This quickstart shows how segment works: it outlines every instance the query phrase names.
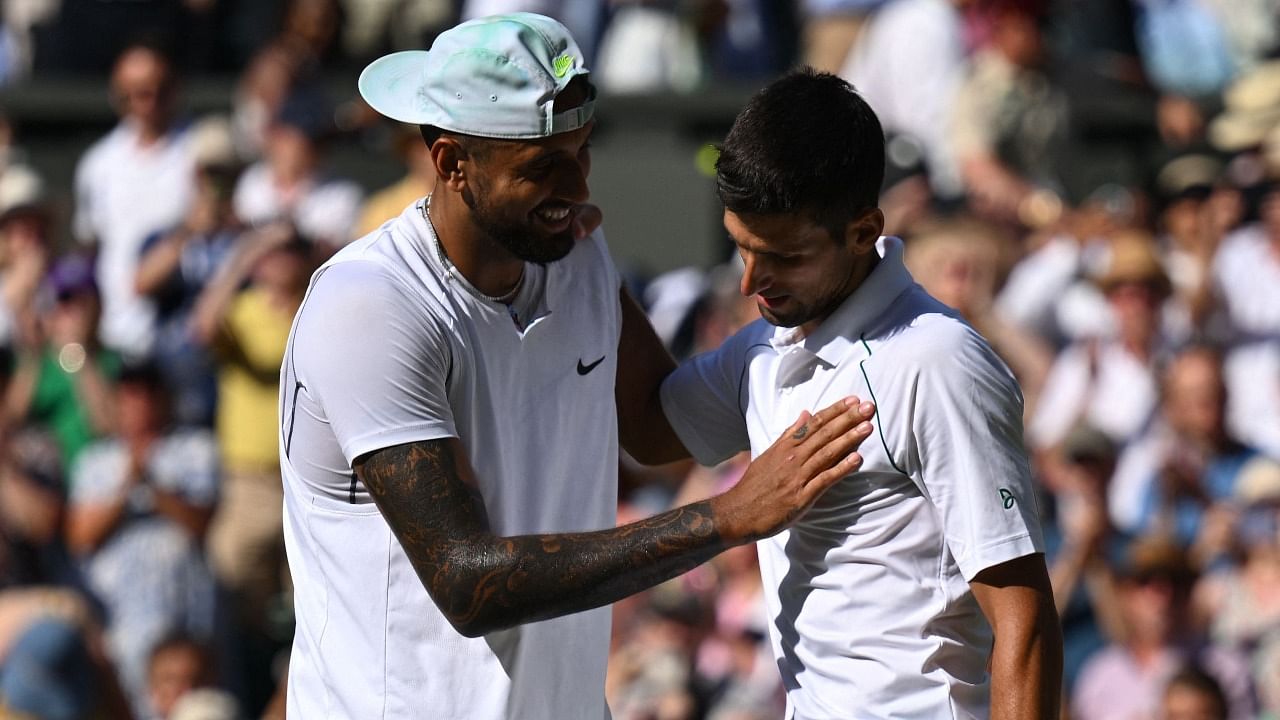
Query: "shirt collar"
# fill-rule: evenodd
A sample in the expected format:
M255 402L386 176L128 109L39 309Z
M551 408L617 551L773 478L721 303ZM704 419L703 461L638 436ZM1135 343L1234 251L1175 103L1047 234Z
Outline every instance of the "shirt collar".
M881 259L868 277L836 310L808 335L804 336L799 328L776 328L770 343L777 352L783 353L793 348L801 348L818 357L823 363L835 367L856 347L859 337L877 321L901 293L913 285L914 281L903 261L903 243L898 237L882 236L877 240L876 250Z

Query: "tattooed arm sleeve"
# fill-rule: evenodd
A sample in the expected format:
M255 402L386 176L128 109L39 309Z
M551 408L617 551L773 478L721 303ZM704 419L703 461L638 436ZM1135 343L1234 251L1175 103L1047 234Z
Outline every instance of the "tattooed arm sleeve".
M680 574L714 556L728 546L718 532L709 501L688 505L629 525L601 531L507 537L492 535L463 447L455 438L407 443L377 451L357 460L355 468L406 552L419 577L438 607L460 633L472 637L518 624L551 618L604 605Z

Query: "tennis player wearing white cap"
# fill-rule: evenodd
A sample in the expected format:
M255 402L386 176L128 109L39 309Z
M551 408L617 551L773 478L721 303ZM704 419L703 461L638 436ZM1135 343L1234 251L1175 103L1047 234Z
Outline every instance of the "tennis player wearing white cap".
M288 683L288 715L293 718L434 718L596 720L608 715L603 693L610 619L606 604L684 571L731 546L769 535L793 520L829 486L859 466L858 443L870 434L870 404L843 397L814 416L804 411L783 438L756 461L733 491L615 529L618 440L652 462L686 453L662 418L656 387L673 365L619 280L599 231L586 234L579 208L586 199L594 98L578 48L559 22L522 14L472 20L440 35L429 52L396 53L372 63L360 77L360 93L380 113L421 127L439 178L433 195L415 203L381 229L347 246L316 272L294 325L282 371L281 442L286 544L295 587L296 630Z

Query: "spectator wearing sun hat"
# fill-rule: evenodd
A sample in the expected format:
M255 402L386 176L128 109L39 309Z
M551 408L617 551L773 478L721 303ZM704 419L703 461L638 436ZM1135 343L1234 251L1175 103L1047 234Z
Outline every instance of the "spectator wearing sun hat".
M1110 335L1084 338L1063 349L1048 374L1038 409L1027 425L1031 445L1045 449L1059 442L1074 425L1082 421L1092 424L1122 446L1145 429L1157 405L1156 365L1170 344L1161 321L1161 308L1171 291L1171 283L1153 239L1144 232L1129 231L1116 234L1111 241L1103 268L1092 280L1106 298L1113 330Z

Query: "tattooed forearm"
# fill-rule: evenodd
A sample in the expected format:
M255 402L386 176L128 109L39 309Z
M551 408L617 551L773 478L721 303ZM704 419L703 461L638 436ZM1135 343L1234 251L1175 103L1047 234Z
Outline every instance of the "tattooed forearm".
M725 549L708 502L692 504L622 527L592 532L496 537L489 530L484 510L473 487L459 474L450 439L403 445L379 451L358 464L357 472L384 514L435 603L462 634L474 636L517 624L550 618L607 604L689 570Z

